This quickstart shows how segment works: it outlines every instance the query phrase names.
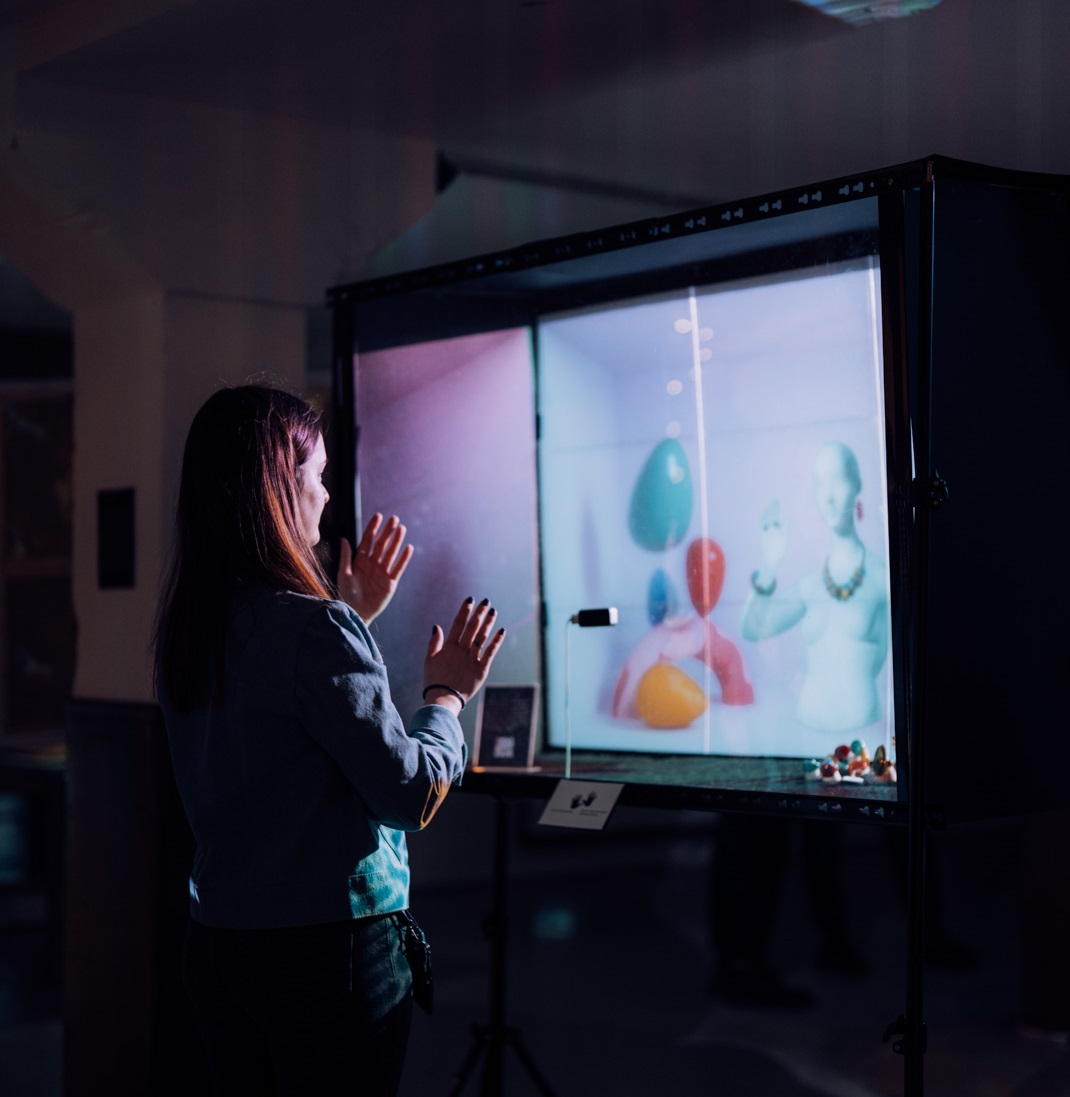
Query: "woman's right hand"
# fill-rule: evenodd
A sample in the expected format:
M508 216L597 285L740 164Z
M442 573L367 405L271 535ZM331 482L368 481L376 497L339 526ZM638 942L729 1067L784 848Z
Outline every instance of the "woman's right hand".
M492 663L505 638L504 628L492 633L497 614L486 598L476 606L470 597L461 606L446 637L437 623L433 629L424 664L425 701L459 709L460 703L451 691L456 691L466 704L485 682ZM449 688L435 691L434 686Z

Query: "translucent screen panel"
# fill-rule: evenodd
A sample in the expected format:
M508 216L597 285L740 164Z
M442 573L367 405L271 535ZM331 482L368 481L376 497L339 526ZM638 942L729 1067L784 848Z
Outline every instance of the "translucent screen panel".
M399 514L417 551L393 601L372 627L388 664L396 701L405 716L419 705L423 658L433 622L447 628L464 597L490 597L509 636L493 667L491 681L527 684L538 681L538 601L534 406L530 331L521 328L416 344L357 355L354 365L358 435L358 526L376 512Z
M877 258L865 258L542 319L538 329L540 523L546 623L548 742L596 750L816 758L858 738L895 756L892 735L888 547L879 271ZM581 629L567 622L578 609L616 605L617 627Z

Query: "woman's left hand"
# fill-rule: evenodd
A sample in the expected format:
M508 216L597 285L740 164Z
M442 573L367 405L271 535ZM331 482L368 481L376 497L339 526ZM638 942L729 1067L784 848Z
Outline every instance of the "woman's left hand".
M340 597L358 613L367 624L383 611L392 599L400 580L414 553L413 545L403 545L407 529L394 514L384 524L381 514L377 513L370 519L354 552L346 538L341 539L337 577L337 585Z

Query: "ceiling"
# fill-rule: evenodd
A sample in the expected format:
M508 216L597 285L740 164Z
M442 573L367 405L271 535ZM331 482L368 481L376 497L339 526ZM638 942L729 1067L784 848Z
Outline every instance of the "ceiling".
M844 26L792 0L615 0L611 5L599 0L403 0L388 4L375 0L204 0L172 4L161 12L43 62L36 72L45 79L111 91L296 116L316 122L400 131L445 142L507 138L514 119L566 106L598 88L642 80L791 42L813 41L850 33ZM24 0L5 0L12 15L39 7Z
M317 301L325 286L374 270L433 261L706 202L721 201L938 153L1033 170L1070 172L1070 5L1063 0L949 0L914 16L852 28L791 0L247 0L0 0L0 60L8 86L0 171L98 251L105 244L164 286L293 301ZM460 183L436 195L435 156L442 151L461 169Z

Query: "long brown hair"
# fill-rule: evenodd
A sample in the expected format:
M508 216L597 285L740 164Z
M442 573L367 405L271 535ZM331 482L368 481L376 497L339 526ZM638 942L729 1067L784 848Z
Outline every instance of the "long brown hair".
M192 421L184 448L172 557L158 609L155 646L159 680L169 701L182 712L221 696L225 634L234 596L244 586L260 586L329 598L333 596L331 585L300 524L297 494L297 468L311 457L322 427L320 415L302 399L279 389L254 384L218 390L205 402Z

